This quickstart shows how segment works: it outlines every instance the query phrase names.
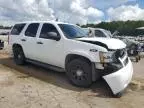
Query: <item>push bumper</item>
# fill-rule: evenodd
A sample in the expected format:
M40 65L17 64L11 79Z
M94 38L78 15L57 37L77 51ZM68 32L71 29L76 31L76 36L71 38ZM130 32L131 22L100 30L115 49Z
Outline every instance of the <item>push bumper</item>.
M128 64L119 70L110 74L103 76L104 80L107 82L113 93L114 94L116 94L122 91L127 87L130 82L132 78L133 72L133 67L130 59L128 59Z

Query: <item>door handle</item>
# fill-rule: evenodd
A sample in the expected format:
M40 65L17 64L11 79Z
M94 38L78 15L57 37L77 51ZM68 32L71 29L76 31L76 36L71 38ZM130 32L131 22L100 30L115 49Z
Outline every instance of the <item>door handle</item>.
M44 44L41 42L37 42L37 44Z
M21 41L26 41L26 39L21 39Z

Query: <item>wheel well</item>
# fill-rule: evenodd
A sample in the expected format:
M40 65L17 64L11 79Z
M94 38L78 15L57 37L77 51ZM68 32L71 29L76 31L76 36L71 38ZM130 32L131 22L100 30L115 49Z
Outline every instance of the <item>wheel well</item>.
M67 55L67 56L65 60L65 67L67 67L67 64L71 61L75 59L81 59L86 60L91 66L91 61L87 58L83 56L75 54L71 54Z
M13 44L12 48L14 49L15 48L21 48L22 50L22 46L19 44Z

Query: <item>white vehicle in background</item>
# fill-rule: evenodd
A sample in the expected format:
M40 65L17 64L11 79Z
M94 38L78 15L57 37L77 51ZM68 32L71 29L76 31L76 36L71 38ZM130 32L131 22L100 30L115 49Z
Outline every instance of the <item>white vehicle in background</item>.
M127 87L131 80L133 73L133 67L125 49L126 45L121 41L117 39L108 38L94 37L89 38L82 28L75 25L66 23L51 21L44 21L40 22L36 21L34 22L24 22L15 24L10 34L10 42L12 46L14 56L14 60L16 64L21 65L25 63L25 62L29 62L33 63L59 71L65 71L70 81L75 85L82 87L88 87L95 81L102 77L108 84L112 91L115 96L121 96L122 91Z
M11 30L7 29L0 29L0 50L2 50L3 49L5 45L4 46L5 42L9 41L8 40L8 32Z
M111 32L107 30L99 28L93 28L89 27L87 28L83 28L83 29L89 36L90 37L102 37L103 39L103 37L107 38L111 38L112 36Z

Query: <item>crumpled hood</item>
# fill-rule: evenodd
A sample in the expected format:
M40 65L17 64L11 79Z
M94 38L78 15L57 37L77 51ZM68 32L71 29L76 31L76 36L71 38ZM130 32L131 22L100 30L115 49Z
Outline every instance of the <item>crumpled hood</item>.
M126 47L126 44L122 41L118 39L110 38L105 38L93 37L91 38L85 37L83 38L78 38L78 40L85 42L94 44L99 45L101 46L102 44L102 46L105 45L109 48L107 49L122 49Z

